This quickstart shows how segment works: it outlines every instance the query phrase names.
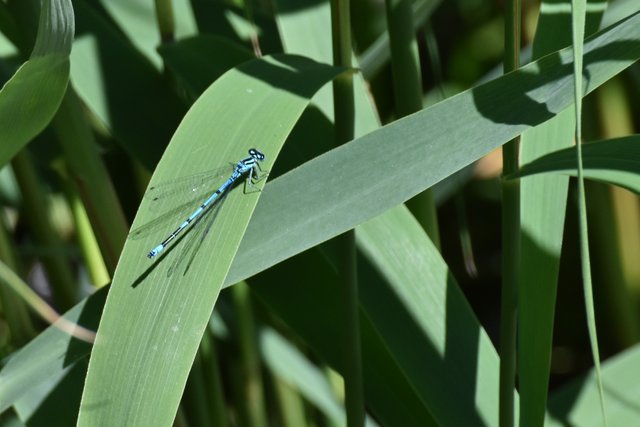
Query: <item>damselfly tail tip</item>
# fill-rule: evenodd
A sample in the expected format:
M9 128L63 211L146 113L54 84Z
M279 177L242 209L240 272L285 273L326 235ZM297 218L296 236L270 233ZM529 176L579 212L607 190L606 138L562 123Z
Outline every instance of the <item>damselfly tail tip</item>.
M158 246L152 249L147 255L147 257L151 259L157 256L164 248L164 246L162 245L158 245Z

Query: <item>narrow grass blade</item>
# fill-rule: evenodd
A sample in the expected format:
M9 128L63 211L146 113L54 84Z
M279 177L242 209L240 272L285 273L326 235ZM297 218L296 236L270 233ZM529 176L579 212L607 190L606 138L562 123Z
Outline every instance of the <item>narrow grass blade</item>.
M586 14L586 0L572 0L572 27L574 82L574 96L576 124L575 139L576 147L578 193L578 206L580 241L581 265L587 323L589 338L599 392L602 422L604 426L608 425L607 420L600 364L599 346L597 336L591 267L587 220L586 196L584 183L582 149L582 112L584 41Z
M636 193L640 194L640 177L637 172L640 168L640 136L636 135L600 141L584 144L582 149L584 178L587 178L620 186ZM548 173L563 174L577 176L576 157L576 147L570 147L544 156L524 166L514 177L521 177Z
M520 427L537 427L543 423L546 408L552 347L560 255L563 241L569 181L567 177L546 175L521 180L521 258L519 282L518 357L518 387L520 394ZM574 138L575 122L574 109L570 107L552 119L522 134L520 165L525 164L550 152L571 146ZM535 39L532 48L533 59L537 59L555 50L571 44L571 34L567 29L571 24L571 16L567 14L557 14L558 8L565 7L569 9L571 0L564 0L558 3L542 2ZM591 1L593 7L587 17L586 32L591 34L597 31L602 14L604 4L597 1Z

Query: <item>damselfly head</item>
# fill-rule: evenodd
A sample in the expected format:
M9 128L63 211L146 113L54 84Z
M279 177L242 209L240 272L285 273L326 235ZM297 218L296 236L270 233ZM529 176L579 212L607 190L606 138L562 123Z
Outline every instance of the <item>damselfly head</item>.
M251 157L259 161L263 161L265 159L265 155L261 152L258 150L254 148L250 148L248 152Z

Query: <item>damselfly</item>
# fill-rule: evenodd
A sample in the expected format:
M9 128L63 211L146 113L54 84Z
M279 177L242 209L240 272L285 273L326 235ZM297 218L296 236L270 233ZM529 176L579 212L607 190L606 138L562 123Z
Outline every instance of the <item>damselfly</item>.
M191 224L198 222L205 212L210 210L218 203L219 203L229 190L242 179L246 179L245 185L251 187L268 175L262 171L260 164L265 158L264 154L255 148L253 148L248 151L249 156L237 162L234 166L233 171L226 181L212 194L164 240L148 252L147 257L154 258L164 251L170 243L176 239ZM155 224L147 224L131 232L133 238L140 237L149 226Z

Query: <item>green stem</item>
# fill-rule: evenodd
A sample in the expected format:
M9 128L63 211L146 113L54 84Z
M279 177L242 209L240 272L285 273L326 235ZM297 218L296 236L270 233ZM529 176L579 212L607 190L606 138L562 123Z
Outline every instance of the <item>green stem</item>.
M343 345L345 360L344 370L347 423L348 427L357 427L364 426L364 404L359 316L357 272L355 238L355 233L352 229L335 239L338 246L338 274L341 282L343 293L344 338ZM355 114L353 80L351 73L343 73L333 83L336 146L352 141L354 135ZM340 67L351 68L352 49L350 21L350 5L348 0L331 0L333 57L334 65Z
M237 322L238 330L237 336L239 344L239 349L241 368L241 382L243 402L238 402L240 407L244 407L243 414L247 425L258 427L265 427L269 425L264 397L259 351L256 342L255 327L249 291L247 283L241 282L232 287L231 290Z
M301 397L294 388L290 387L287 383L276 376L273 376L273 386L276 393L281 416L281 425L284 427L290 427L303 426L307 424L305 414L304 403Z
M503 254L502 261L502 278L500 348L500 401L499 418L501 427L514 426L514 401L516 362L516 340L518 307L517 300L517 284L520 256L520 237L519 230L520 192L519 183L516 179L511 181L502 181L502 214L503 218L502 229L502 250ZM510 149L504 146L505 153L515 151L517 147ZM508 145L516 145L512 140ZM505 167L504 174L508 173Z
M182 401L190 424L196 426L213 426L212 419L210 418L209 403L205 380L203 373L203 360L201 351L199 350L196 355L195 359L190 371L186 388Z
M516 378L516 343L518 308L518 281L520 261L520 184L519 180L502 181L502 278L500 349L499 418L500 426L505 427L513 426L515 421L514 397ZM507 9L505 13L505 57L504 66L505 72L513 71L519 67L520 46L520 32L521 10L520 0L511 0L506 3ZM503 174L508 175L516 172L518 168L519 137L503 145Z
M15 175L23 197L23 205L22 210L33 233L39 245L47 252L40 258L46 269L54 299L58 308L64 311L72 307L77 301L77 290L74 276L68 264L68 259L64 256L63 243L55 231L48 216L49 212L47 199L43 193L37 175L27 151L23 150L13 158L12 163Z
M172 0L155 0L155 6L156 18L161 39L161 44L168 44L175 41L175 26Z
M11 341L16 347L20 347L25 344L36 335L35 329L28 313L27 306L18 293L6 286L0 285L0 304L5 319L11 333ZM8 267L14 271L18 269L18 263L4 224L0 228L0 259L5 261Z
M91 283L96 287L101 287L106 285L111 281L110 277L100 253L100 249L84 206L74 186L72 186L67 178L63 183L65 193L74 218L77 232L79 246L85 262Z
M338 258L338 271L340 278L342 291L344 331L344 348L345 366L344 374L345 382L345 395L347 419L347 426L352 427L364 426L365 415L364 406L362 362L359 321L359 311L356 254L355 233L353 230L335 238L338 248L337 252Z
M389 45L390 41L388 32L383 32L359 57L359 65L365 80L369 80L378 74L386 65L389 61L390 53ZM427 0L425 1L416 1L414 7L412 14L412 19L414 26L414 31L418 31L427 19L429 19L441 2L439 0L433 1Z
M394 94L396 114L400 118L416 112L422 109L422 83L418 48L414 31L412 2L408 0L386 0L386 13L391 53L391 63L394 87ZM440 244L436 209L432 193L429 189L409 200L407 205L438 248Z
M85 328L62 317L50 306L43 300L12 270L0 260L0 282L4 283L25 301L33 311L43 318L48 324L53 324L62 331L81 340L91 343L95 341L95 333Z
M426 48L431 66L430 70L432 74L434 81L440 95L440 99L444 100L447 97L443 87L444 82L442 70L442 63L436 38L430 20L425 25L423 29Z
M111 180L98 153L96 141L84 115L81 103L72 87L70 86L53 121L53 126L63 151L70 176L82 199L100 246L108 271L113 274L128 232L128 226Z
M385 0L386 16L389 36L391 57L391 64L394 88L395 109L398 116L403 117L422 109L422 83L418 51L414 32L412 2L408 0Z
M224 398L224 394L215 344L215 340L208 328L202 338L200 349L203 367L202 370L209 398L209 411L211 420L213 420L213 425L217 427L228 427L228 422L227 413Z

